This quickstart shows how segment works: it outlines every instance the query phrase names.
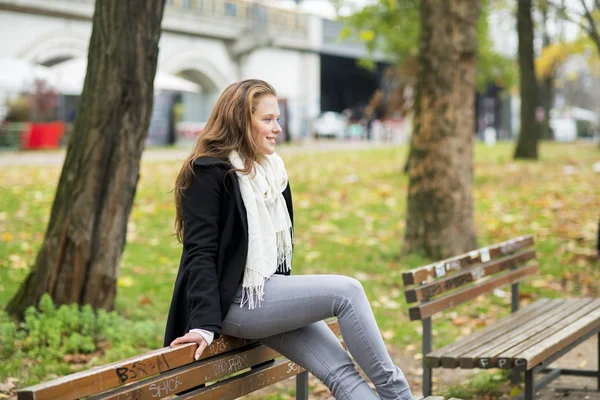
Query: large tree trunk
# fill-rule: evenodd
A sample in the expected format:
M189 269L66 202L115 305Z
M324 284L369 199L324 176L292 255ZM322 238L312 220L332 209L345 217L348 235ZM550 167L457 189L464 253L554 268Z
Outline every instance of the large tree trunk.
M72 303L89 304L97 308L113 309L119 265L126 238L127 224L139 176L139 165L151 114L153 99L153 81L155 77L164 0L96 0L92 34L89 47L87 72L74 126L56 193L44 241L32 270L6 309L10 313L20 317L28 306L37 304L44 293L48 292L57 304Z
M473 178L473 153L475 73L477 45L476 27L480 8L480 0L422 0L421 5L421 30L418 79L415 106L415 121L409 160L409 187L404 246L405 251L416 251L436 259L440 259L476 248L476 236L473 218L472 184Z
M518 142L514 156L515 158L530 159L538 159L538 143L540 135L540 125L536 119L536 108L540 105L538 89L534 65L533 28L531 14L531 0L518 0L517 25L519 44L520 92L521 101L520 114L521 124Z
M541 139L546 140L553 140L553 134L550 125L550 111L552 107L553 102L554 84L554 76L550 76L543 79L541 83L542 99L542 106L544 110L544 119L541 126Z
M552 140L553 136L550 125L550 111L553 105L554 95L554 71L552 75L543 77L539 84L540 84L540 91L541 101L544 112L544 118L542 122L540 134L542 140ZM551 41L548 29L548 17L549 5L547 1L543 1L539 4L542 16L543 40L543 48L548 47L551 43Z

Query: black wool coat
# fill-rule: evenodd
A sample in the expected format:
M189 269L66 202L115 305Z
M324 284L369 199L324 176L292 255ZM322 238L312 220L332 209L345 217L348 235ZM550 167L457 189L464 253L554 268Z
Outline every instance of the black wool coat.
M176 338L182 336L191 329L203 329L214 332L217 339L221 334L222 322L228 311L237 290L243 279L248 247L248 227L246 211L242 199L238 180L234 172L227 173L232 167L230 163L211 157L200 157L193 162L195 176L189 188L184 191L182 201L184 228L182 255L167 321L164 343L166 347ZM293 208L289 183L283 193L291 219L293 224Z

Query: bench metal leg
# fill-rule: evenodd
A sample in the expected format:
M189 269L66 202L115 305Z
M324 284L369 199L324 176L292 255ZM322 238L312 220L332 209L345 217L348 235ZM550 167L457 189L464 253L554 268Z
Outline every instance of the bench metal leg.
M598 369L597 386L597 390L600 391L600 332L598 332L597 337L597 355Z
M296 400L308 400L308 370L297 375L296 380Z
M423 367L423 396L427 397L432 395L432 369Z
M532 369L525 371L525 400L534 400L535 396L534 377L534 373L533 369Z
M520 383L521 378L521 374L518 370L514 369L512 369L511 372L511 381L513 384L517 384Z
M432 394L432 369L426 367L425 362L425 356L432 351L432 323L431 316L422 320L423 334L422 345L423 363L422 361L423 373L423 393L424 397L431 396Z

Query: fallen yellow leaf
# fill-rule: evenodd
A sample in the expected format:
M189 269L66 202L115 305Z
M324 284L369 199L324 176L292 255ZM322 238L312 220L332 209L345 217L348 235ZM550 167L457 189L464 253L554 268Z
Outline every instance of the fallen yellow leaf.
M133 286L134 282L132 278L128 276L124 276L124 277L119 278L117 283L119 287L129 287Z

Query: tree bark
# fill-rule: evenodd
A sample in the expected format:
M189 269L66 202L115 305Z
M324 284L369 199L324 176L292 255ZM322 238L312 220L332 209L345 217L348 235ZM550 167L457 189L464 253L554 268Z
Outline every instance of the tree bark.
M473 214L472 184L473 178L473 155L475 72L477 47L476 27L480 8L480 0L422 0L421 5L421 29L418 79L415 106L415 122L409 158L409 187L404 244L404 251L419 252L435 259L440 259L477 248Z
M6 308L9 313L21 317L28 306L37 305L43 293L49 293L56 304L74 303L89 304L96 308L113 309L120 259L126 240L127 224L139 177L139 165L149 124L153 102L153 83L156 70L164 0L96 0L92 33L89 46L87 72L77 111L76 119L64 162L43 244L37 255L34 267Z
M553 135L550 126L550 111L552 107L554 98L554 71L552 75L543 77L543 78L540 82L541 101L544 112L544 118L541 127L541 140L553 140ZM543 48L548 47L551 43L551 41L548 29L548 19L549 5L547 1L542 1L539 6L540 6L542 17L543 39Z
M553 140L553 134L550 127L550 111L552 107L554 95L554 76L550 76L545 78L541 81L542 97L542 106L544 110L544 120L542 121L541 132L541 139L546 140Z
M518 48L519 56L520 78L520 89L521 105L520 110L521 128L515 153L513 158L520 159L538 159L538 143L540 135L540 125L536 119L536 108L540 105L538 89L534 64L534 48L533 43L534 39L531 12L531 0L518 0L517 25L519 43Z
M585 1L586 0L581 0L581 4L584 10L584 14L587 21L589 25L588 32L590 37L596 46L597 50L600 56L600 33L598 30L598 25L596 25L596 21L591 13L600 11L600 2L595 0L594 5L594 9L593 7L591 12Z

